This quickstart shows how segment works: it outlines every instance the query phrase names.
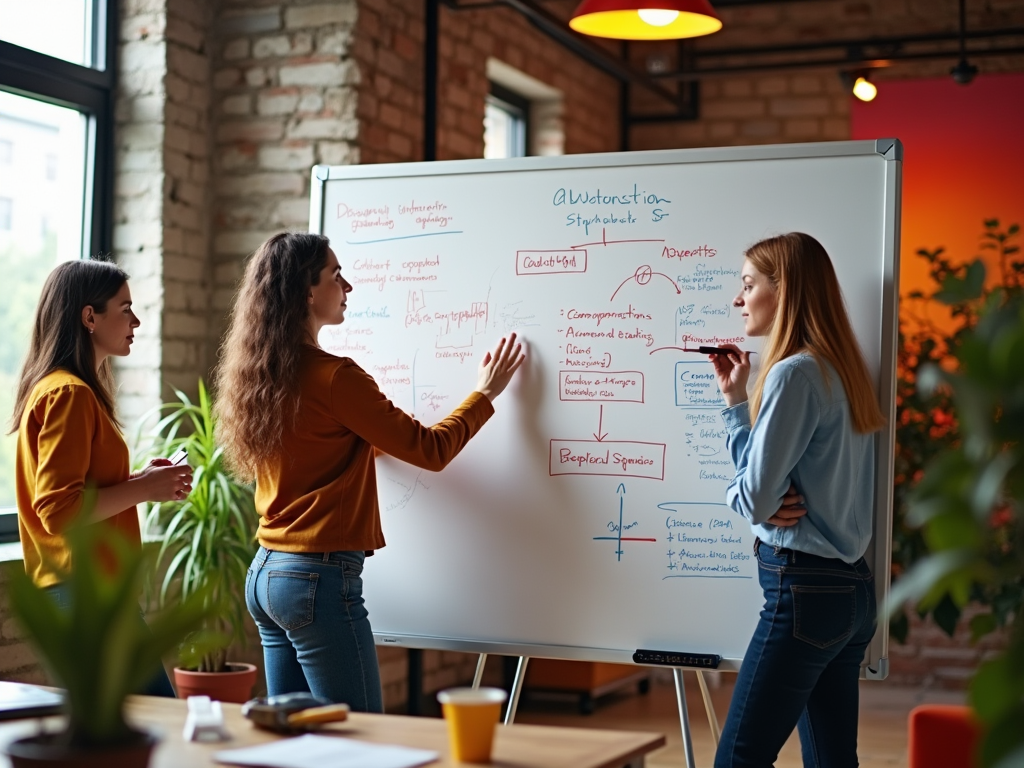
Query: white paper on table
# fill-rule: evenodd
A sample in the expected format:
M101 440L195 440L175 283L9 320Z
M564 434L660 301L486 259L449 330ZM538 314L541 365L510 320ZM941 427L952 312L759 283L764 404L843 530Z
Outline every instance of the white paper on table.
M345 738L307 734L299 737L277 741L257 746L216 752L213 757L216 761L221 763L269 768L376 768L412 768L432 762L439 758L439 752L397 746L373 744Z

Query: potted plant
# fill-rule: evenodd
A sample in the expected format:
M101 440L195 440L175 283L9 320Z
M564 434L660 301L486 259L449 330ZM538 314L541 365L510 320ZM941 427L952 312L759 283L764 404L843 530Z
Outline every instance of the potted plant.
M917 383L926 397L941 391L951 400L952 414L959 426L959 440L929 461L921 479L910 495L907 523L922 530L926 554L895 583L889 608L890 616L911 599L922 614L951 613L954 624L968 602L987 607L969 621L975 640L1001 627L1008 635L1007 647L979 667L971 683L970 704L984 728L978 764L984 767L1015 768L1024 764L1024 588L1024 262L1008 258L1019 250L1006 242L1019 231L1015 224L998 243L1003 271L1000 288L986 291L985 270L980 260L946 275L937 299L954 307L972 305L977 315L969 328L958 334L950 348L951 364L929 366L921 370Z
M214 442L215 422L210 395L200 378L198 386L198 402L194 402L184 393L175 389L177 401L161 405L157 423L146 446L139 452L141 462L153 457L169 457L184 448L193 471L193 489L185 500L150 504L146 516L145 537L160 540L156 561L157 572L164 571L156 592L159 607L201 593L222 609L208 618L205 629L234 641L245 642L244 619L247 614L244 602L245 576L256 549L255 536L257 521L251 486L238 483L225 467L222 449ZM174 674L179 696L206 695L219 701L244 702L249 698L258 672L253 664L227 662L227 647L219 647L202 654L196 668L175 667Z
M5 751L15 768L68 766L74 768L117 765L126 768L145 767L156 742L154 735L130 728L124 717L123 707L126 696L143 688L159 669L163 655L177 646L186 635L200 627L211 608L208 595L200 592L150 619L147 627L139 617L139 600L150 559L143 551L129 545L119 534L92 524L67 531L73 567L62 582L68 590L69 608L63 609L25 574L20 564L9 567L11 605L27 636L58 685L65 689L66 727L60 731L43 733L6 744ZM101 548L109 557L95 556Z

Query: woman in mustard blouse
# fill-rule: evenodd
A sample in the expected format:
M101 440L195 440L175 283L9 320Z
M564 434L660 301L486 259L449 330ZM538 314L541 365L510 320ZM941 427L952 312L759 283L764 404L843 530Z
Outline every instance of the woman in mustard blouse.
M382 695L374 642L363 597L361 575L365 554L384 546L378 507L374 457L376 450L428 470L441 470L460 452L494 412L492 402L504 389L525 358L514 334L483 357L476 388L452 414L432 427L424 426L390 402L371 377L352 360L327 353L316 342L322 327L342 323L350 290L327 238L313 234L278 234L262 245L251 258L243 279L225 344L218 386L219 435L237 472L256 481L259 549L247 576L246 601L260 632L270 695L306 690L361 711L382 711Z
M139 502L181 500L190 493L192 476L189 466L173 466L165 459L153 460L141 473L130 474L129 452L115 414L113 380L109 357L128 356L139 321L134 313L126 274L113 264L99 261L74 261L61 264L47 278L38 304L29 351L18 384L10 431L17 431L16 490L20 533L26 571L38 586L46 588L60 605L66 605L68 598L60 582L72 565L64 531L81 513L86 487L96 488L95 507L88 513L90 522L116 530L131 544L142 546L136 506ZM171 696L175 695L164 673L145 692Z

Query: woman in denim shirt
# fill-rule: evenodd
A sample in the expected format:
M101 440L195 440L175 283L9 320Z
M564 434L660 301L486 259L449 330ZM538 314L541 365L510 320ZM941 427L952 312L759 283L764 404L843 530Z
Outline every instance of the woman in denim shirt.
M792 233L760 241L747 250L741 274L742 290L732 304L743 312L746 336L767 336L760 371L748 401L749 354L730 344L731 353L712 356L718 383L728 407L722 412L736 474L727 491L728 506L751 522L765 604L739 673L715 762L716 768L771 767L795 726L800 734L804 766L819 768L856 767L859 669L877 622L873 577L863 557L872 534L874 475L874 435L884 424L867 366L852 330L832 263L820 242L803 233Z

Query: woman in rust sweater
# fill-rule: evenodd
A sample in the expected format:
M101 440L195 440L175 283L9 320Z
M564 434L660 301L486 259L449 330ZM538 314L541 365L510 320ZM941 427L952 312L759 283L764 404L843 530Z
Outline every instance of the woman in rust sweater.
M134 312L126 274L113 264L99 261L70 261L57 266L45 282L36 312L29 352L19 380L10 432L18 431L16 462L16 493L25 570L37 585L46 589L60 606L67 607L69 596L61 583L73 564L64 532L80 516L87 487L96 488L96 497L86 522L103 526L136 546L142 546L136 504L146 501L183 500L191 490L192 473L188 466L173 466L165 459L156 459L138 474L130 474L129 452L115 414L110 356L128 356L139 321ZM164 671L142 693L175 696Z
M278 234L262 245L248 263L225 342L218 386L218 431L227 455L240 476L255 480L260 547L247 575L246 601L261 634L269 695L306 690L357 710L381 712L383 704L374 642L362 596L361 574L365 554L384 546L378 507L374 458L375 449L423 468L439 471L453 459L493 414L492 400L502 392L525 358L514 334L486 355L480 366L477 388L448 418L427 428L389 402L372 378L350 359L337 357L320 349L316 340L322 327L342 323L351 286L342 276L338 261L326 238L315 234Z

